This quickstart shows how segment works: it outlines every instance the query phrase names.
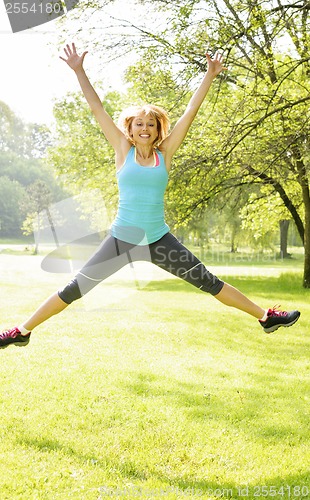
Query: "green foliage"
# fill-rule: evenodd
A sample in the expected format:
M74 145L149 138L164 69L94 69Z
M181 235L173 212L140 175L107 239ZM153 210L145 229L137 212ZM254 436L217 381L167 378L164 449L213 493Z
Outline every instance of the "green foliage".
M170 113L170 117L172 122L179 117L180 109L180 101L182 106L184 98L186 95L187 88L182 88L181 84L175 81L170 66L163 68L154 68L151 62L149 52L147 57L140 60L135 65L128 68L125 73L125 79L128 85L125 98L129 106L135 103L149 103L161 106L166 109Z
M6 152L15 153L16 156L29 159L43 157L45 153L46 148L51 145L51 134L48 128L44 125L25 123L2 101L0 101L0 146L1 154Z
M52 194L47 184L43 181L38 180L26 188L26 192L24 197L19 203L20 207L22 211L26 216L22 229L24 234L28 235L33 233L35 223L37 223L36 229L39 230L40 228L39 215L43 210L49 209L51 202L52 198Z
M279 222L282 220L290 220L291 217L289 211L284 207L279 195L273 193L273 189L267 186L262 186L258 192L250 194L247 204L241 209L240 214L243 229L248 230L252 236L255 246L259 246L262 248L266 248L274 240L274 236L279 230Z
M45 165L42 159L32 158L25 158L18 155L12 151L8 151L4 152L0 152L0 176L6 176L13 180L15 180L24 186L28 186L37 180L43 180L50 185L55 192L55 194L61 190L56 185L54 173Z
M22 139L25 132L24 125L22 122L4 102L0 101L0 151L13 151L20 156L24 156L26 148L23 140Z
M105 204L109 212L115 211L117 189L116 185L113 150L108 144L81 94L69 94L66 98L56 103L54 111L57 122L57 127L54 147L49 150L48 159L49 165L56 170L63 183L73 194L90 189L100 189L104 194ZM114 116L119 113L119 99L117 93L110 93L104 102L109 113Z
M20 230L23 218L21 211L19 209L19 202L25 195L25 190L19 182L10 179L6 176L0 176L0 233L1 237L10 237L11 235L20 236L22 231Z
M57 182L51 169L47 167L44 159L47 147L51 145L51 135L49 130L44 126L36 124L25 124L15 115L5 103L0 102L0 187L1 191L0 212L1 225L0 230L1 237L21 237L21 226L25 215L20 205L27 200L28 193L25 188L32 186L36 183L43 183L48 186L54 200L64 196L64 191Z

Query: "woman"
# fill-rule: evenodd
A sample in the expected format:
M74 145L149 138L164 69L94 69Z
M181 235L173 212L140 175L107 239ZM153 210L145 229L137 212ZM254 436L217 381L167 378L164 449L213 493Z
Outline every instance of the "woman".
M86 51L79 57L74 44L63 49L66 57L61 57L76 74L83 93L106 138L114 149L116 170L120 194L118 212L109 234L97 251L71 281L62 289L52 295L22 325L15 327L0 334L0 347L4 348L10 345L24 346L28 344L32 330L50 317L64 310L69 304L78 299L107 277L129 262L136 260L151 260L154 264L187 281L202 290L208 292L225 305L234 307L245 312L258 319L265 332L270 333L282 326L291 326L297 321L300 315L299 311L286 312L273 309L265 310L251 301L239 291L210 273L200 261L170 233L164 218L163 198L168 179L168 174L173 156L183 141L215 77L226 69L223 65L221 55L217 54L213 59L206 54L208 69L200 85L190 100L186 110L169 134L169 122L166 112L157 106L149 105L128 109L122 114L120 126L116 125L104 109L98 96L89 81L83 67Z

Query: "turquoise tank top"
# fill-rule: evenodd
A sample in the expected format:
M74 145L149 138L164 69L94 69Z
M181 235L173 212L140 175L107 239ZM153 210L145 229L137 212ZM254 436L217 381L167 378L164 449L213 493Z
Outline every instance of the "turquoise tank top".
M119 191L119 198L118 211L115 219L110 229L111 235L123 241L137 245L147 245L159 240L163 236L170 230L164 219L164 195L168 181L168 174L163 156L158 150L155 151L156 163L154 167L147 167L139 165L135 160L135 148L133 145L128 153L124 165L117 173L117 179Z

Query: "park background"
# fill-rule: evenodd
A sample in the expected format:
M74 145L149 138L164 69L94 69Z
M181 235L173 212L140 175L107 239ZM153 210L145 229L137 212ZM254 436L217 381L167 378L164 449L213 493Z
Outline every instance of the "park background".
M1 498L103 498L129 496L179 498L187 494L196 498L241 497L241 488L248 497L309 498L309 387L308 338L310 265L309 128L309 2L221 1L83 2L61 19L19 35L1 31L2 46L6 45L2 96L0 100L0 197L1 327L20 321L71 274L42 271L42 259L58 246L69 245L67 260L72 270L76 264L76 247L83 256L94 250L98 237L106 232L116 210L117 192L112 153L80 93L74 75L58 57L67 42L75 41L79 51L89 50L84 64L105 106L116 120L123 107L134 102L152 102L167 108L174 124L206 69L205 52L222 51L229 71L217 78L186 139L175 158L166 198L167 221L173 232L201 258L209 268L266 307L281 302L282 307L302 310L301 320L294 328L266 337L252 319L221 306L183 283L145 265L136 271L125 270L97 289L95 295L42 326L25 352L2 352L5 362L1 364L3 385L1 401L3 416ZM89 234L88 246L69 244Z

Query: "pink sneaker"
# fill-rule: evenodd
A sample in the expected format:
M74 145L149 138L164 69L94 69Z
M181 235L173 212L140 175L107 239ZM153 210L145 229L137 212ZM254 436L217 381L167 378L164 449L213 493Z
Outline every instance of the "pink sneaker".
M25 336L21 335L21 333L17 327L15 327L11 329L1 333L0 336L0 349L6 348L7 346L12 345L21 346L25 346L29 343L30 339L31 332Z
M266 333L271 333L278 329L280 326L287 327L291 326L300 318L300 312L296 310L289 312L278 310L276 305L273 309L269 309L267 313L267 317L266 321L258 320Z

